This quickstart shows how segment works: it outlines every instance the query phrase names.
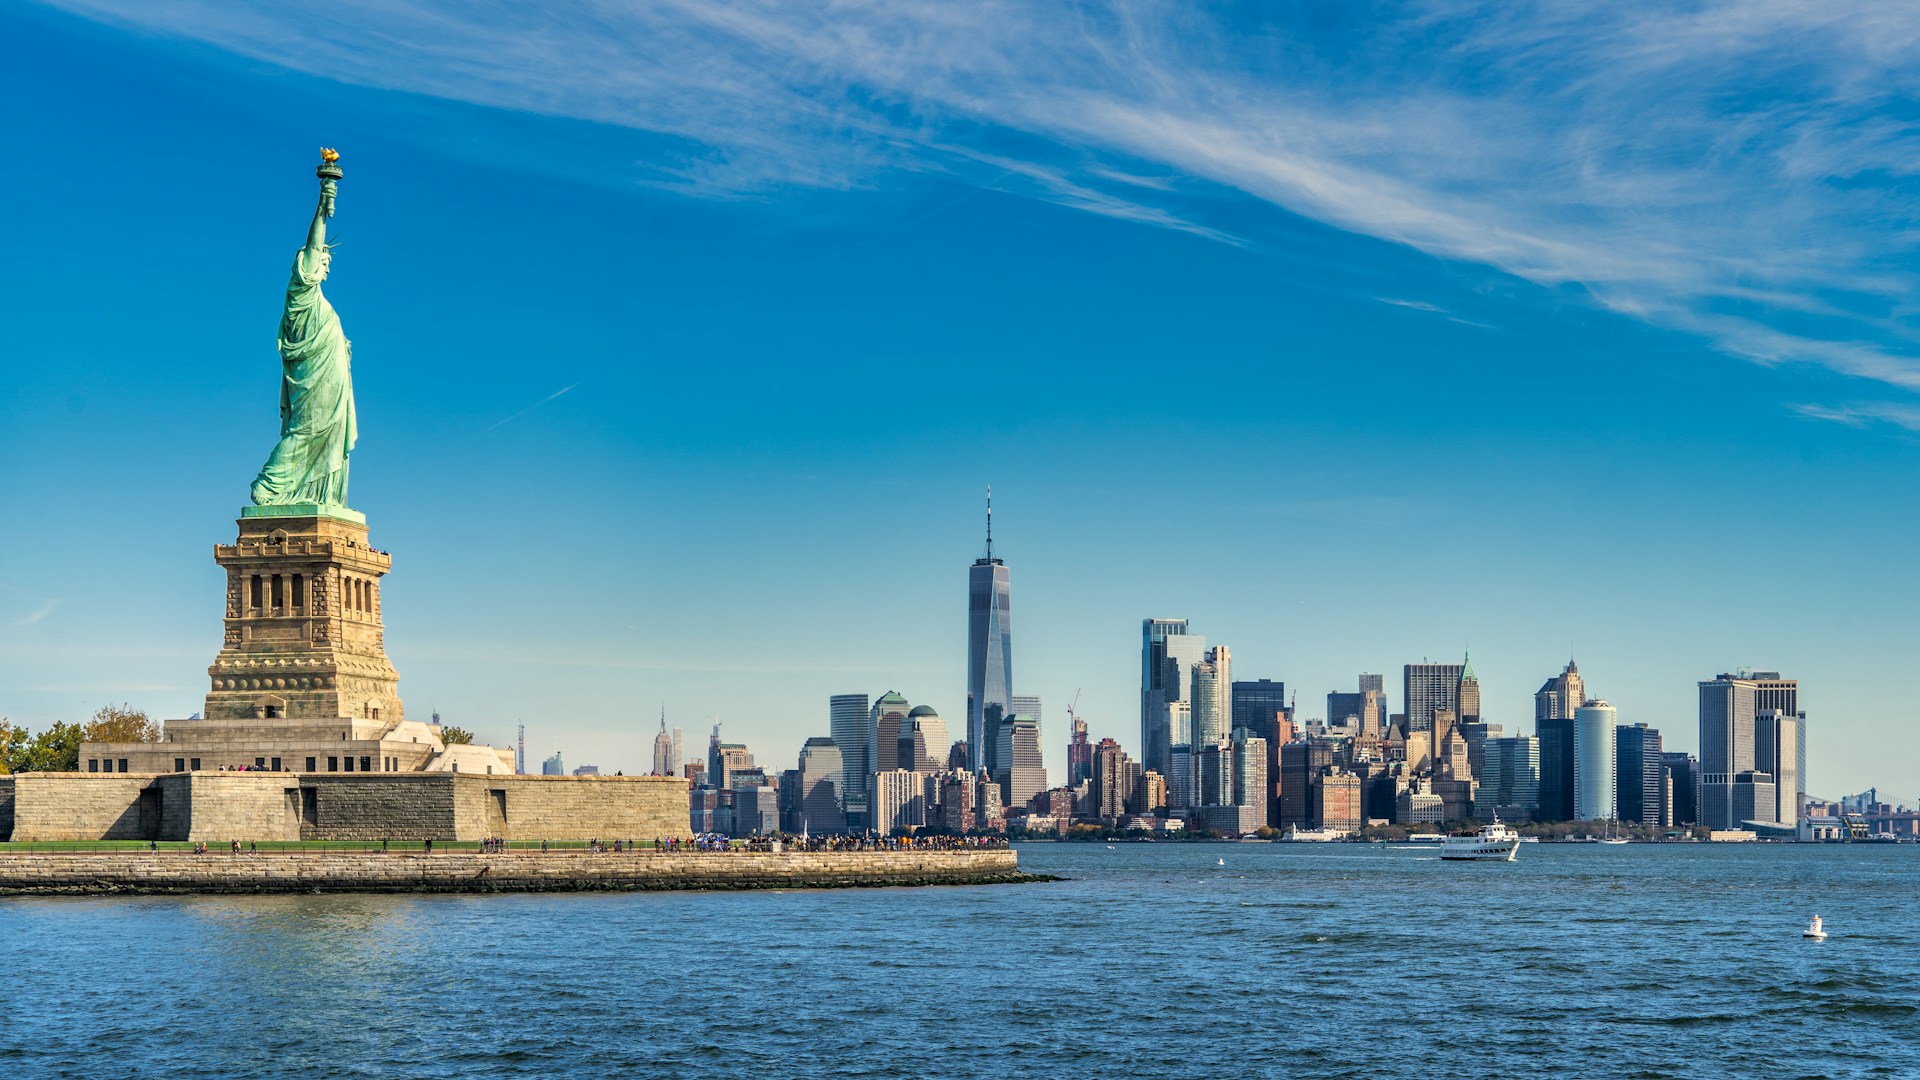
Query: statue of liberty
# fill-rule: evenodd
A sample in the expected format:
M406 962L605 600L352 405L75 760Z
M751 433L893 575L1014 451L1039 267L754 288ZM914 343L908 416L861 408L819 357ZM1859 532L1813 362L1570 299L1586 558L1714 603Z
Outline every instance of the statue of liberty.
M294 261L278 337L283 366L280 400L281 436L250 489L255 506L310 504L345 508L347 500L348 459L358 437L350 371L351 344L344 335L339 318L320 289L330 270L331 250L326 241L326 222L332 215L337 181L342 177L337 152L325 148L317 174L321 181L319 199L305 244Z

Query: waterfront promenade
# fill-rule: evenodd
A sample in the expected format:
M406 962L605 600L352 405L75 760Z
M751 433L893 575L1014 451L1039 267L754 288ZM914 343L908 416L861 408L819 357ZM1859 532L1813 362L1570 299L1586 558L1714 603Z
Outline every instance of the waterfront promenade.
M1009 849L808 851L692 850L436 850L356 849L214 850L45 850L0 852L0 895L377 892L523 892L796 889L1015 883L1047 879L1020 873L1017 854Z

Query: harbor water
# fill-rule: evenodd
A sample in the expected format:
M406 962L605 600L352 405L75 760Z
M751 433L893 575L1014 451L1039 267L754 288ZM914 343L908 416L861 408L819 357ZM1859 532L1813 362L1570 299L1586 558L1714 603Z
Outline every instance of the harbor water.
M1402 844L1025 844L1021 867L1069 879L1036 885L829 891L536 895L0 899L0 932L13 948L0 992L0 1077L526 1076L1156 1077L1305 1076L1920 1076L1920 846L1523 845L1516 863L1441 863L1432 849ZM1831 936L1817 943L1800 935L1815 912Z

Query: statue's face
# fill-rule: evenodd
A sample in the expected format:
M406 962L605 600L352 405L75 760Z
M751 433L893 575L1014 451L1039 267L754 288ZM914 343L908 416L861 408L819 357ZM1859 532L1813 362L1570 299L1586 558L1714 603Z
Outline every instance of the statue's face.
M330 272L331 256L330 252L324 250L319 253L317 264L320 279L324 281Z

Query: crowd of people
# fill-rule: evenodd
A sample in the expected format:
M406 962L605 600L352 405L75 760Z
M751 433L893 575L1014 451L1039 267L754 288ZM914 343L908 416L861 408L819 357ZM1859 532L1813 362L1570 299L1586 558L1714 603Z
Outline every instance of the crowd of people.
M753 837L737 841L722 834L701 834L688 837L656 837L649 848L645 841L592 839L585 842L585 850L591 853L636 853L646 849L656 852L796 851L809 852L1004 850L1010 845L1005 836L958 837L945 835L878 837L835 835L807 836L785 834ZM509 841L498 836L477 842L481 854L500 854L509 851ZM257 842L234 840L230 841L231 854L257 853ZM207 854L208 844L196 842L192 850L197 854ZM423 853L433 854L433 840L423 841ZM544 853L552 849L548 840L540 840L538 849ZM390 842L382 839L379 850L387 853ZM158 843L149 844L157 853ZM532 842L521 842L530 849Z

